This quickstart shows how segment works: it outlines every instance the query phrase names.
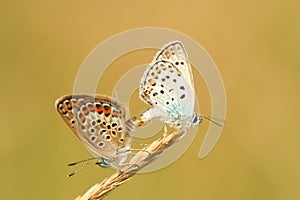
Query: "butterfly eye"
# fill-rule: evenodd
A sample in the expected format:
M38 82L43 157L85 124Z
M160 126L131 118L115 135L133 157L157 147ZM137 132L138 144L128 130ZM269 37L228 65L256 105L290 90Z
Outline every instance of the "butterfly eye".
M197 116L199 115L195 115L192 123L194 124L200 121L199 117Z

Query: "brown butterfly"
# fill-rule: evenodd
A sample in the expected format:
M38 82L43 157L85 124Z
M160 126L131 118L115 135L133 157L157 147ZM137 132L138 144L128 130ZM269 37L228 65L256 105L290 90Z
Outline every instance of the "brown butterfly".
M55 104L58 112L63 119L91 154L95 157L100 160L99 165L103 167L108 167L119 168L126 160L130 152L131 136L136 127L132 119L125 121L125 109L119 102L111 97L103 95L67 95L58 99Z

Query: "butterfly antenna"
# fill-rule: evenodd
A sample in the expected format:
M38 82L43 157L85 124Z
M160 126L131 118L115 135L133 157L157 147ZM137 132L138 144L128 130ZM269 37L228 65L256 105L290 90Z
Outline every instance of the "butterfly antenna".
M92 160L97 159L99 158L94 157L96 158L91 158L83 160L77 161L78 162L69 163L68 166L72 166L76 165L80 163L86 162Z
M225 121L217 119L212 117L208 117L204 115L201 115L200 118L202 118L206 119L219 126L222 127L224 126Z
M83 164L85 165L83 165L79 168L73 172L67 175L67 177L70 177L74 175L80 171L84 168L89 164L91 163L88 161L87 161Z

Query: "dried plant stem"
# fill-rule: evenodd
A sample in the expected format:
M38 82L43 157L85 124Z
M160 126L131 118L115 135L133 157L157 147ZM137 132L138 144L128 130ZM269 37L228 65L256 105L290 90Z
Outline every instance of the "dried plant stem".
M109 193L122 184L128 180L134 175L141 169L152 161L158 154L162 153L164 149L168 148L170 146L180 138L184 135L184 132L178 132L176 131L174 132L151 143L151 144L140 151L130 160L128 164L121 169L117 171L111 176L105 179L100 183L96 184L89 189L85 194L76 198L76 200L99 200L105 198Z

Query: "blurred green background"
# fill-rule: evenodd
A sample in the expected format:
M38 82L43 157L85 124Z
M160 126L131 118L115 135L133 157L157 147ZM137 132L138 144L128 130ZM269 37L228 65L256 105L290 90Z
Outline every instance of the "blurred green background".
M249 199L295 200L300 199L300 140L299 127L300 77L299 40L300 30L299 1L199 1L193 0L177 1L103 1L29 1L1 1L0 61L1 93L0 103L2 112L0 118L1 124L0 155L1 199L72 199L86 191L89 187L113 173L112 170L91 166L72 178L65 177L75 169L67 167L67 163L90 157L82 145L60 118L54 107L54 103L57 98L72 91L74 79L83 60L96 45L113 35L126 30L140 27L153 26L173 29L192 37L207 50L219 68L225 84L227 95L227 120L221 138L211 154L203 160L199 160L197 155L209 122L204 122L198 130L197 137L187 152L171 166L156 172L138 175L113 192L107 199L187 199L232 200ZM98 87L99 92L108 94L120 76L132 67L151 61L155 51L148 50L127 55L114 62ZM209 113L209 98L201 77L195 75L196 92L203 113ZM136 105L133 112L139 115L147 106L139 100L136 92L136 101L131 102L130 109Z

